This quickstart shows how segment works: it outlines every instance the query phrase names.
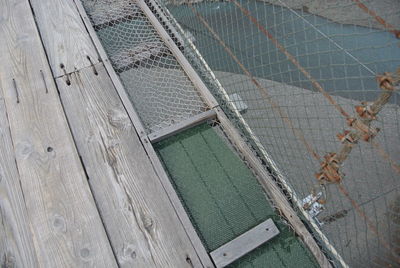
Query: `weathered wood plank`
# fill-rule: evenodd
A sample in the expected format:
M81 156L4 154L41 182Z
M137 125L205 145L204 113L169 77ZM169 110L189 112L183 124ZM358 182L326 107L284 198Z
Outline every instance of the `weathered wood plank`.
M278 187L261 163L260 159L257 158L242 137L236 128L230 121L225 114L219 107L214 107L217 113L217 117L230 139L247 160L252 167L259 175L259 180L265 190L276 203L280 210L286 217L297 233L308 247L322 267L332 267L327 258L311 234L304 225L293 209L284 195L280 191ZM138 4L148 17L151 22L157 30L160 36L168 46L192 81L209 106L217 105L218 103L192 67L157 19L143 0L138 0ZM211 71L207 64L203 59L199 53L197 54L207 70ZM150 0L148 2L154 6L158 6L154 1ZM225 90L221 88L221 90L227 96ZM196 48L192 45L194 50L198 52ZM242 116L238 113L239 118ZM212 74L213 78L216 76ZM216 83L220 86L219 82Z
M201 261L203 266L209 268L214 266L205 248L195 230L166 172L152 145L148 140L143 124L129 99L127 94L118 76L113 68L101 43L86 13L80 0L74 0L81 16L90 35L98 51L106 69L130 118L134 125L135 130L139 135L141 141L164 188L170 200L174 207L176 212L186 231Z
M111 80L102 64L97 64L96 68L98 75L91 69L80 70L70 75L71 85L67 86L62 77L57 80L61 98L84 164L89 177L89 181L116 255L120 265L124 267L192 267L201 267L201 264L191 243L145 151Z
M226 266L248 253L256 248L274 237L279 234L279 230L271 219L269 219L256 226L245 233L241 235L210 253L210 254L218 268Z
M208 110L208 111L198 114L192 117L178 123L169 127L164 128L156 132L154 132L148 135L148 137L151 143L154 143L160 141L176 134L190 128L198 125L208 120L213 120L216 116L216 112L213 110Z
M98 55L81 19L77 9L73 1L57 0L30 0L31 5L34 12L36 20L43 43L45 47L54 76L57 77L64 75L64 71L68 73L81 68L89 66L98 62ZM65 68L60 68L62 63Z
M31 236L23 192L19 183L20 178L18 172L15 160L15 156L12 141L10 134L8 121L5 108L4 100L0 90L0 182L0 267L38 267L38 265L33 243Z
M4 96L20 179L21 186L24 196L35 251L40 265L46 267L85 267L89 266L108 267L115 267L116 263L103 226L87 183L86 177L74 145L59 99L52 75L38 34L30 7L27 0L0 0L0 90Z

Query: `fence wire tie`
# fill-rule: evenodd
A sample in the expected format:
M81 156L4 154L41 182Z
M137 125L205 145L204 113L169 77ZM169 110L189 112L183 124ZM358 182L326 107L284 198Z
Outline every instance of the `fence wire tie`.
M345 175L340 172L340 167L347 158L356 144L361 140L369 142L376 137L380 129L378 128L371 127L371 122L377 119L378 114L388 102L390 98L395 90L395 84L400 83L400 67L395 74L386 72L382 75L378 75L376 78L379 86L383 91L375 101L371 103L365 102L361 102L361 105L355 105L356 118L348 118L346 119L348 126L352 128L351 130L346 130L342 133L337 134L337 137L342 144L342 147L338 153L330 152L325 155L324 158L320 165L320 171L314 175L320 184L340 183Z
M369 125L366 124L359 119L355 118L350 118L346 121L348 125L353 128L353 131L346 131L343 133L347 135L344 137L340 134L336 135L343 144L347 141L351 143L356 144L358 141L360 139L366 142L368 142L376 136L380 130L379 128L374 128ZM342 138L342 137L347 138L344 142ZM372 117L376 119L375 115ZM367 115L364 116L367 117Z
M376 120L376 113L371 109L372 105L371 105L366 102L361 102L361 105L356 105L355 108L357 114L362 118L372 120Z
M331 153L326 154L324 157L325 160L321 162L320 167L321 167L321 171L315 175L317 179L320 183L328 182L331 183L337 183L341 182L342 178L342 176L339 171L340 163L337 157L336 153L331 152Z
M353 136L351 132L352 131L346 130L342 133L337 134L337 138L344 144L348 143L355 144L357 143L357 141ZM355 120L357 119L351 118L350 121Z

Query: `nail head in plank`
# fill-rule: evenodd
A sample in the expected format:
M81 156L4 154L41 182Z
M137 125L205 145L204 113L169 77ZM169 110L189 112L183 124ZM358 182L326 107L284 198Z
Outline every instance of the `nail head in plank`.
M148 137L151 143L153 143L157 142L174 135L180 132L190 128L198 125L208 120L213 120L216 116L216 112L213 110L208 110L208 111L198 114L192 117L171 126L164 128L159 131L149 134Z
M269 219L264 222L256 226L245 233L239 236L233 240L225 244L219 248L211 252L210 254L215 263L217 268L224 267L228 265L251 251L268 241L274 237L279 234L279 230L271 219Z
M92 196L63 111L45 53L36 26L31 9L27 0L0 0L0 73L0 90L3 94L10 126L10 131L15 149L16 161L20 177L21 187L24 194L31 236L34 240L33 249L37 253L38 263L43 267L84 267L90 265L95 266L116 267L116 262ZM14 78L18 86L20 103L16 105L12 82ZM52 147L51 152L46 151L47 147ZM44 89L47 85L48 93ZM45 86L43 80L47 81Z
M202 263L203 267L210 268L214 266L204 246L192 224L166 172L151 143L146 142L147 138L143 124L129 99L127 94L118 76L113 68L101 43L92 25L80 0L74 0L75 3L89 33L98 51L106 69L129 115L129 116L133 123L137 133L139 134L141 141L163 186L169 197L184 227L186 232L190 238L191 242L195 249Z
M60 95L80 154L88 175L90 184L101 214L113 248L119 263L121 267L186 267L188 257L196 268L201 266L199 259L152 165L133 127L130 119L104 66L100 63L95 66L98 71L97 77L90 69L84 69L76 73L71 74L71 86L67 86L61 77L56 80L60 90Z
M54 76L57 77L64 75L64 70L60 68L61 62L65 67L65 71L69 73L92 65L98 63L98 54L89 36L81 19L78 11L73 1L57 0L30 0L31 5L34 12L37 24ZM87 57L91 58L89 61Z

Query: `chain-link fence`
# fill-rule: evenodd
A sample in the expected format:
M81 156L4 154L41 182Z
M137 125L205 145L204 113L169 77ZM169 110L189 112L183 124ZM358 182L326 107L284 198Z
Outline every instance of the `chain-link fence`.
M304 220L334 264L339 266L366 267L399 266L400 240L399 204L400 154L400 100L398 91L400 59L400 2L396 0L210 0L144 0L212 92L227 115L242 132L244 138L263 161L293 205L304 216ZM199 114L209 109L178 61L159 36L135 0L84 0L84 6L105 49L148 133L153 133Z
M148 133L153 132L182 121L206 110L207 108L184 71L170 51L161 39L141 9L136 5L136 1L130 0L115 1L111 0L88 0L83 2L86 10L115 70L119 76Z
M218 99L225 110L243 131L244 135L275 174L283 189L292 199L294 205L306 212L306 218L330 253L338 265L348 265L352 267L398 267L400 262L399 202L400 170L400 102L398 90L400 59L400 2L396 0L341 1L329 0L229 0L225 1L179 0L164 0L161 4L164 15L175 30L182 49Z

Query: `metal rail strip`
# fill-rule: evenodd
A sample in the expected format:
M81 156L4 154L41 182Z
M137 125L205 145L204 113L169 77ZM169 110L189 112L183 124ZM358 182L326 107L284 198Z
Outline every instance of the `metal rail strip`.
M251 164L254 170L259 174L261 178L260 182L276 203L295 230L300 236L313 254L317 260L321 267L331 267L330 263L310 232L307 229L289 203L284 195L280 192L279 188L265 169L260 160L256 158L247 144L225 114L220 108L216 108L217 113L217 117L227 132L236 143L237 148L241 151ZM217 103L215 99L191 65L159 22L145 2L152 6L156 6L160 7L155 0L138 0L138 4L147 16L161 37L181 64L181 65L190 78L201 83L194 84L208 103L209 101L211 105ZM338 254L335 248L328 242L327 238L323 235L318 226L306 211L300 207L301 212L311 223L318 233L327 244L328 248L339 257L341 264L345 267L347 266ZM278 170L275 164L264 149L262 152L267 160ZM245 122L240 113L238 116L252 134L251 128ZM296 203L300 204L300 200L295 195L291 189L291 193L295 199ZM224 89L223 90L226 99L229 100L229 97ZM283 179L284 186L290 188ZM192 48L195 47L190 41ZM257 145L262 146L259 141ZM280 179L284 178L281 174ZM237 112L237 109L232 110ZM235 103L229 102L233 105Z
M331 267L329 262L313 238L277 186L260 161L253 153L236 129L222 110L218 107L218 103L175 43L176 38L172 39L148 6L154 5L160 8L154 0L138 0L136 4L140 7L156 30L161 38L176 58L188 76L208 105L212 108L225 131L235 145L259 176L260 182L264 189L272 198L299 235L309 248L317 260L321 267ZM161 181L200 259L205 267L213 267L214 265L192 225L172 185L166 172L151 143L155 138L148 137L143 124L129 99L121 82L110 62L84 9L80 0L74 0L76 4L87 29L114 84L125 106L138 134ZM179 126L175 129L169 131L179 131ZM158 133L159 137L163 136Z
M287 182L287 180L267 151L264 146L255 134L241 114L232 100L207 63L191 40L187 40L188 43L198 59L199 64L203 66L211 77L212 80L218 88L227 104L231 106L230 110L234 112L235 116L239 119L240 123L244 126L245 130L249 135L259 150L262 156L270 166L279 181L297 206L302 214L311 225L312 228L323 242L325 246L343 267L349 267L348 265L320 229L319 224L315 220L303 207L301 200ZM180 33L183 35L184 31L176 20L169 11L169 9L163 9L174 22ZM153 2L155 0L147 0Z
M160 160L151 143L149 142L144 125L129 99L122 83L119 77L112 66L110 61L106 53L80 0L74 0L81 17L89 33L103 63L125 107L137 133L159 178L189 238L203 266L207 268L216 267L207 252L204 246L192 224L189 217L180 200ZM192 263L188 257L188 263Z

